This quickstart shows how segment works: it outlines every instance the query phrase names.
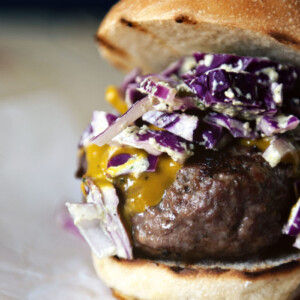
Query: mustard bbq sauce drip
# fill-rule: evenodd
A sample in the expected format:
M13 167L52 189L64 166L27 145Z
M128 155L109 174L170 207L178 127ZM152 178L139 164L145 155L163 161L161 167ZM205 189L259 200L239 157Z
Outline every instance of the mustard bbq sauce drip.
M108 86L106 90L105 97L106 101L112 105L116 110L120 112L120 114L124 114L128 109L128 108L125 102L119 94L118 89L117 87L110 85L112 86Z
M240 139L240 143L245 146L253 146L257 147L260 151L264 152L267 149L271 142L272 138L273 137L264 137L266 138L261 138L256 140L244 139ZM298 171L300 170L297 170L299 166L300 155L300 151L298 149L296 156L293 154L289 153L284 156L281 161L283 163L290 164L294 165L295 171L299 172Z
M123 210L124 216L130 217L138 213L144 212L146 208L157 205L161 200L165 191L175 180L177 171L181 168L181 164L174 161L167 155L160 155L155 172L143 172L138 179L135 178L131 175L120 176L115 179L115 184L121 191L125 199Z
M121 194L121 205L120 209L127 223L128 223L132 215L143 212L147 207L157 205L161 200L166 189L174 182L177 171L181 168L181 164L172 160L169 156L164 154L159 157L155 172L142 172L138 178L131 174L122 175L112 178L107 175L107 164L112 157L119 154L127 154L143 156L148 154L145 151L129 147L117 147L105 145L100 147L96 145L91 145L86 148L87 171L84 176L91 177L96 185L100 188L106 185L113 184ZM84 187L82 184L83 193L85 194Z
M143 212L147 207L157 205L161 200L166 189L174 182L177 171L181 168L181 164L174 161L167 155L160 155L155 172L142 172L138 178L131 174L123 175L112 178L107 171L107 164L112 157L119 154L129 154L137 157L147 157L148 154L143 150L127 147L117 147L105 145L100 147L92 144L85 148L87 166L87 170L83 178L83 182L85 177L91 177L96 185L100 188L106 185L114 184L120 194L120 210L127 224L130 225L129 218L135 214ZM126 112L128 108L124 100L119 93L118 88L114 86L108 86L105 95L106 101L122 114ZM81 186L84 197L86 195L84 182ZM164 130L152 125L149 127L154 130Z
M245 146L253 146L257 147L260 151L264 152L270 144L271 140L271 138L269 137L265 138L263 138L255 140L245 139L240 139L240 143Z

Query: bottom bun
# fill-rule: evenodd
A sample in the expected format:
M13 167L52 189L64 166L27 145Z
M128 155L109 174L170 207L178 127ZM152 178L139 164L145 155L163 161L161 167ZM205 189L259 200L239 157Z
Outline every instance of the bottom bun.
M295 292L300 282L300 259L294 257L288 261L281 258L278 262L272 261L261 262L257 264L245 263L228 264L190 265L179 265L174 262L165 262L143 259L127 260L114 257L99 259L93 254L94 266L98 275L112 290L116 298L126 300L157 300L164 299L181 300L185 299L202 300L276 300L295 299Z

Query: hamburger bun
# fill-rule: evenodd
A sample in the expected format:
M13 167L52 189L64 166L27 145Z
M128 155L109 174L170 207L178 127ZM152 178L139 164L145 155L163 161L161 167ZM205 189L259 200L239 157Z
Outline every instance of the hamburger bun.
M240 262L228 264L221 263L199 264L185 266L171 262L165 262L144 259L128 260L112 257L103 259L99 259L93 254L93 261L95 269L98 275L112 290L119 299L156 300L170 299L177 300L187 299L204 300L214 300L218 299L235 300L257 299L262 300L272 300L295 299L293 294L300 282L300 262L299 255L292 255L289 257L283 257L258 263Z
M145 73L161 71L173 61L196 51L212 53L231 53L250 56L265 56L280 62L284 62L300 67L300 1L296 0L285 1L281 0L196 0L192 1L176 0L161 0L157 1L145 0L123 0L116 4L104 19L96 35L101 54L115 66L125 72L138 67ZM99 259L93 254L94 265L98 275L113 291L119 299L199 299L203 300L230 299L270 299L274 300L292 299L296 289L300 282L300 254L296 251L292 254L279 256L257 262L247 261L240 261L233 263L208 262L192 265L183 265L175 261L159 261L144 259L125 260L114 257Z
M248 56L266 56L277 61L289 63L300 67L300 2L296 0L285 1L281 0L196 0L192 1L180 0L161 0L157 1L145 0L122 0L112 8L103 21L96 35L102 55L118 68L126 72L136 67L141 68L144 73L158 72L180 57L191 54L197 51L212 53L232 53Z

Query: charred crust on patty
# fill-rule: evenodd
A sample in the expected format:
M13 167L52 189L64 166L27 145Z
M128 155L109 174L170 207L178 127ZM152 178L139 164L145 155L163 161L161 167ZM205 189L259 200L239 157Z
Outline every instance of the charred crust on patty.
M219 152L206 152L191 158L177 173L174 183L165 192L162 200L156 207L150 207L144 212L133 216L131 220L134 245L141 255L158 259L173 259L178 260L177 253L181 254L180 261L195 261L204 257L217 257L221 259L227 257L242 257L261 254L280 241L282 226L287 217L294 200L292 191L293 171L292 166L281 165L273 169L264 161L260 154L247 147L238 146L227 151Z

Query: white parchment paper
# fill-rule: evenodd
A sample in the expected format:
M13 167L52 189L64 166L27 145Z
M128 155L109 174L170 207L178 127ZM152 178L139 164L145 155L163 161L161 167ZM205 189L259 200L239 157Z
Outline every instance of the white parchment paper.
M39 92L34 94L22 95L22 99L6 99L0 103L0 128L2 128L1 140L6 142L1 144L0 169L1 186L0 193L1 198L0 227L1 236L0 247L0 299L112 299L109 292L95 275L91 262L89 250L83 241L63 230L55 219L57 212L65 201L75 201L79 198L80 192L78 184L73 177L75 167L76 149L72 143L78 138L76 124L60 95L54 92Z
M93 109L108 110L108 105L102 100L107 84L120 82L122 76L100 59L93 37L100 21L83 14L73 16L61 15L11 15L0 11L0 181L0 299L56 300L113 299L110 292L98 278L93 269L89 249L85 242L63 230L56 221L57 212L66 201L75 202L81 199L79 183L73 176L76 169L77 143L82 130L88 124Z

